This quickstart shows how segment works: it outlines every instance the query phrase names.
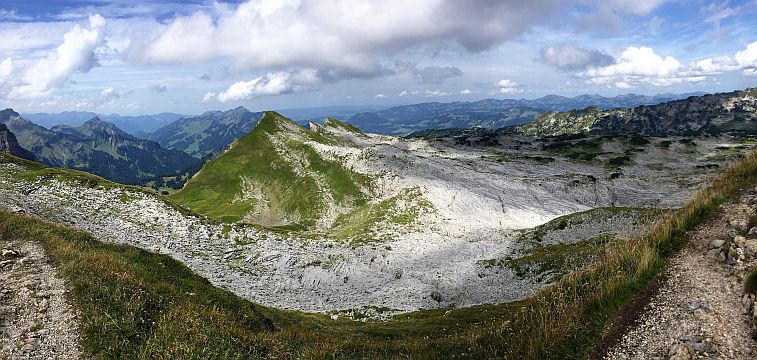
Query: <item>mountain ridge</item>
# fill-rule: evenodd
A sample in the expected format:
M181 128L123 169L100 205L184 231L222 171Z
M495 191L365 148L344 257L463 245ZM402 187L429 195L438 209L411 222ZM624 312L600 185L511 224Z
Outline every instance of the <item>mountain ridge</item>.
M553 136L583 133L606 134L633 134L647 136L687 135L698 133L743 132L752 134L757 133L757 88L748 88L743 90L692 97L651 105L644 105L633 108L603 110L595 106L564 112L546 112L532 122L518 127L517 131L530 136Z
M180 151L162 149L158 143L152 141L139 139L121 130L115 125L95 117L78 127L64 126L55 127L57 131L42 127L22 118L19 114L11 109L5 109L0 112L0 123L4 124L15 134L21 146L35 154L40 161L52 166L70 168L87 171L111 180L123 183L135 184L146 178L162 175L174 174L198 162L194 158Z

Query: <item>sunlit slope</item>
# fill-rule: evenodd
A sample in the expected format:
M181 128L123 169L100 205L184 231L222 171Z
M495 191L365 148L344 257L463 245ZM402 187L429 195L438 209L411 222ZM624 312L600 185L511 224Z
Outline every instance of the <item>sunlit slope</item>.
M226 153L207 164L194 178L189 181L184 189L173 196L174 199L199 212L224 221L241 221L269 226L290 226L296 228L329 227L338 214L366 203L369 180L366 176L356 173L336 162L325 159L313 149L313 144L336 144L343 141L322 132L307 130L275 112L267 112L252 131L235 142Z

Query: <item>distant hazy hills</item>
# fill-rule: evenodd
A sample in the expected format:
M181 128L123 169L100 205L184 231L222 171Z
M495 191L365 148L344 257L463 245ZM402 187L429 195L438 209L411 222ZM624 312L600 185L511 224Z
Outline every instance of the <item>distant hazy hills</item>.
M196 164L198 160L180 151L163 149L157 142L139 139L121 130L115 125L96 118L91 119L77 127L63 125L47 129L24 119L12 109L0 110L0 124L6 125L15 135L21 147L32 152L39 161L53 166L77 169L96 174L108 179L123 183L138 183L146 179L161 175L171 175Z
M132 135L143 138L149 133L153 132L160 128L187 115L164 113L150 115L128 116L123 116L116 114L101 114L90 112L67 111L59 113L26 113L22 114L23 118L43 127L48 128L59 125L78 126L95 117L114 124L120 129Z
M555 95L551 95L532 100L491 99L474 102L464 102L442 103L435 102L393 107L379 111L356 114L347 120L358 127L367 132L394 135L405 135L418 131L428 129L459 128L482 127L492 129L527 123L533 120L540 114L547 111L562 111L585 108L589 106L596 106L600 109L627 108L655 104L702 94L700 92L690 94L666 94L651 96L628 94L610 98L597 95L583 95L571 98Z

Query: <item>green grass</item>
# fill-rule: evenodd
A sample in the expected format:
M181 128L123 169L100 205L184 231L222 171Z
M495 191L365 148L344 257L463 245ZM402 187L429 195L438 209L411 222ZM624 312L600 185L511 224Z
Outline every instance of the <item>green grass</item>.
M528 251L527 255L496 264L510 268L520 277L531 276L538 276L537 281L546 277L559 277L589 264L600 257L607 247L605 245L616 241L613 235L604 235L574 243L544 245L538 244Z
M424 199L419 188L408 188L402 190L398 195L379 202L361 207L349 213L338 216L329 234L339 240L348 240L355 247L369 242L383 240L378 232L387 228L393 228L391 232L392 236L396 236L398 232L408 231L412 230L412 226L420 215L434 210L433 205Z
M345 207L362 206L367 201L362 189L370 186L370 178L343 168L340 164L322 158L312 147L294 138L300 136L313 141L330 144L335 141L326 136L302 128L276 113L268 112L260 121L254 130L241 138L224 154L211 161L187 183L184 189L172 195L172 199L207 216L226 222L242 221L270 226L283 226L294 225L311 229L325 213L330 201ZM270 138L283 133L284 143L279 150ZM239 198L244 189L254 189L252 196ZM290 134L288 126L296 129L297 134Z

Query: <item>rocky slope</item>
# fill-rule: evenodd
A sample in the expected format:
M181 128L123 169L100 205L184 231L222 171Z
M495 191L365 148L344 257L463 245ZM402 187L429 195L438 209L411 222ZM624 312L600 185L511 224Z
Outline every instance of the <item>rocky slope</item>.
M649 136L689 135L705 133L716 134L726 132L747 133L752 134L757 133L757 88L734 92L706 95L649 106L642 106L630 109L601 110L595 106L568 112L550 112L540 115L534 122L518 127L521 133L533 136L553 136L580 133L605 134L633 134Z
M197 116L182 118L167 125L148 135L148 139L156 141L166 148L180 150L198 158L202 157L216 150L225 148L234 141L252 130L257 122L263 116L262 112L253 113L242 106L225 112L217 111L210 111Z
M23 148L19 145L17 140L14 134L9 130L5 124L0 124L0 151L12 155L25 159L35 161L37 160L35 155L27 150Z
M714 358L721 359L757 359L757 344L753 338L757 322L757 307L756 294L745 290L743 283L757 263L757 227L749 228L749 220L757 214L757 188L750 188L743 192L738 198L721 206L714 216L691 232L686 247L672 258L659 283L648 297L641 299L643 304L639 313L625 313L625 319L615 319L631 325L620 330L621 336L605 355L606 359L646 359L655 358L678 359Z
M94 118L77 127L59 126L49 130L23 119L19 114L10 109L0 111L0 123L4 124L17 136L19 144L33 153L42 162L53 166L70 168L90 172L121 183L138 183L145 179L152 178L158 175L171 175L196 164L198 160L180 151L163 149L158 143L139 139L122 131L112 124Z
M207 188L197 194L212 199L214 185L233 184L222 191L230 200L217 204L237 206L233 199L250 200L262 187L244 186L242 174L255 180L256 169L272 175L294 171L293 184L310 184L322 199L336 198L326 186L356 186L342 181L330 183L323 180L344 169L370 179L370 186L360 191L366 203L350 208L335 206L320 214L313 229L291 228L269 230L256 225L225 224L180 211L160 197L112 185L84 175L37 168L30 164L6 160L0 172L0 206L89 231L104 241L125 243L170 254L213 282L244 297L267 305L325 312L387 314L417 309L505 302L525 298L576 265L592 259L591 255L573 259L556 268L545 265L564 257L565 249L590 249L599 241L618 241L636 232L631 225L641 226L639 212L627 211L608 217L605 211L584 214L538 231L545 244L523 237L522 230L556 220L562 216L599 207L645 207L668 208L680 206L720 168L748 149L753 140L733 136L654 139L592 136L545 139L498 133L495 137L458 139L453 138L407 139L365 134L351 126L331 120L307 130L272 114L249 136L269 142L241 141L238 154L233 145L226 154L241 162L245 156L278 156L254 167L227 166L212 172L201 171L195 178ZM223 221L225 212L211 213L223 208L194 206L190 195L187 203ZM296 192L295 187L282 187L280 192L296 206L299 198L283 191ZM273 189L282 178L273 176L264 189ZM569 243L554 243L552 239L571 239Z

